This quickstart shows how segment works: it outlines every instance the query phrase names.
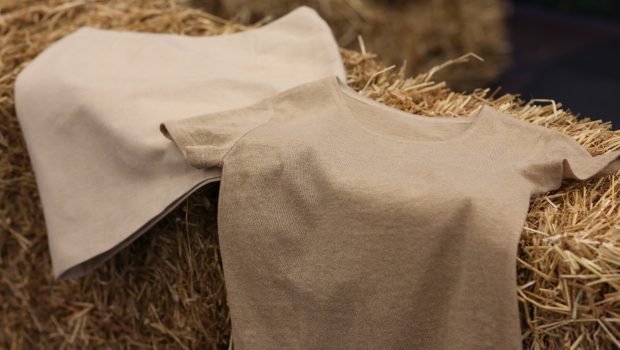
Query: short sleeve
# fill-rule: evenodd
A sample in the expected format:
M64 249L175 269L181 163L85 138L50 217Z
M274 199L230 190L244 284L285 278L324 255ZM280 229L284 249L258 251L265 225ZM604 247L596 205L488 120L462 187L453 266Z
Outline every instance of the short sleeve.
M618 173L620 169L620 150L615 150L594 156L583 146L573 138L561 132L551 128L541 127L543 130L540 134L528 166L529 176L535 186L535 193L540 193L558 189L562 184L562 180L566 179L579 180L585 180L596 177Z
M173 141L191 166L198 168L222 167L225 155L233 148L235 144L249 132L270 119L273 112L273 98L270 97L249 106L191 117L185 119L165 121L160 124L160 129L164 136Z

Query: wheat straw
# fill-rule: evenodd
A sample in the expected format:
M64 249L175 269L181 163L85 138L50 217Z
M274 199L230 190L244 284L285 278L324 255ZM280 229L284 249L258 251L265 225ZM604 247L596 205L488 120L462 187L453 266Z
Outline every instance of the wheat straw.
M104 1L17 0L0 2L0 314L0 348L16 349L47 348L227 348L230 343L230 326L216 232L217 186L210 186L195 194L146 234L103 266L84 278L60 282L52 279L45 229L35 181L15 115L12 84L20 70L47 46L82 25L125 30L177 33L191 35L212 35L251 28L218 18L181 2L164 0ZM620 338L620 223L618 178L614 175L582 182L566 181L559 190L532 199L515 262L518 273L515 290L519 298L525 349L615 349ZM587 118L577 118L555 101L525 102L516 96L479 88L467 94L450 91L444 82L430 80L436 69L408 79L401 70L388 69L377 62L376 54L341 49L351 87L373 99L415 114L467 116L486 103L519 119L556 129L576 139L594 155L620 147L620 131L612 131L610 124Z

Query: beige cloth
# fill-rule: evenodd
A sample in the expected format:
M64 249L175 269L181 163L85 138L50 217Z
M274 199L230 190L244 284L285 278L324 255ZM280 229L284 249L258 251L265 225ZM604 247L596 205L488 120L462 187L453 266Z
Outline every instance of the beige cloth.
M161 119L182 118L247 105L304 82L335 74L345 78L345 73L338 47L327 24L311 8L303 6L259 28L237 33L201 37L137 32L125 32L83 27L54 43L31 62L17 78L15 89L16 109L32 162L44 210L54 275L60 279L82 275L103 262L149 228L188 195L202 185L219 179L220 169L201 171L188 166L175 148L158 132Z
M462 118L417 116L383 105L360 95L333 76L299 86L248 107L162 123L163 133L175 142L193 167L223 167L220 188L218 222L220 248L236 349L521 349L516 282L516 253L532 194L559 188L562 178L584 179L597 175L610 174L620 169L620 150L593 157L573 139L554 130L516 119L485 106L472 116Z

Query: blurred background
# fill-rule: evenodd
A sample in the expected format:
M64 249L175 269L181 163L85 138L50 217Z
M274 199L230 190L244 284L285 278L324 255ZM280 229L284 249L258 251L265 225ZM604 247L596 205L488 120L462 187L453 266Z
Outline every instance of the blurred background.
M474 53L484 58L484 62L473 60L466 64L453 65L436 75L436 80L445 80L451 88L462 92L481 87L501 88L500 91L518 94L524 99L552 99L579 116L611 121L616 129L620 127L620 113L616 109L615 99L620 90L620 0L362 0L194 0L195 4L225 18L234 18L245 24L253 23L265 17L276 18L302 4L314 7L331 26L341 46L360 50L359 34L362 38L366 50L380 54L379 59L389 65L404 66L407 75L426 71L431 67L470 52Z
M512 52L511 57L512 63L492 84L501 86L507 92L520 92L523 98L550 98L561 102L567 108L580 115L611 121L615 129L620 128L620 111L616 108L615 101L620 91L620 0L521 0L513 2L512 8L507 17L507 25Z

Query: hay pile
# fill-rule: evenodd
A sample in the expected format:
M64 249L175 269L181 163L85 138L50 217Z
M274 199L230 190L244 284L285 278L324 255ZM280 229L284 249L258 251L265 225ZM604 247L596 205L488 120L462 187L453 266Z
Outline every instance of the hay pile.
M37 54L50 44L81 25L130 30L206 35L242 30L242 26L228 23L180 2L164 0L35 1L16 0L0 2L0 315L0 348L16 349L45 348L228 348L230 327L216 233L217 185L210 186L195 194L150 231L99 269L83 278L61 282L52 280L47 243L36 186L14 111L13 84L17 73ZM533 199L520 244L516 267L520 271L517 292L520 300L525 349L612 349L620 347L620 238L618 231L620 190L618 175L581 182L567 182L557 191ZM427 115L465 115L484 102L523 120L554 128L576 138L595 155L620 147L620 131L611 131L611 126L598 120L580 119L551 102L540 105L525 103L514 96L481 89L469 94L453 93L441 82L434 82L434 71L407 80L398 68L388 69L377 63L373 54L342 50L351 86L369 97L404 110Z
M405 75L421 74L436 65L469 52L475 52L485 58L487 64L454 65L439 74L438 79L447 81L450 87L461 90L479 87L497 78L509 64L509 49L505 19L508 3L504 0L424 0L418 1L384 0L199 0L224 17L236 16L242 24L268 15L279 16L302 4L314 7L330 25L341 47L352 49L358 49L358 34L362 36L368 50L380 54L379 58L384 64L402 66L403 60L407 61Z

